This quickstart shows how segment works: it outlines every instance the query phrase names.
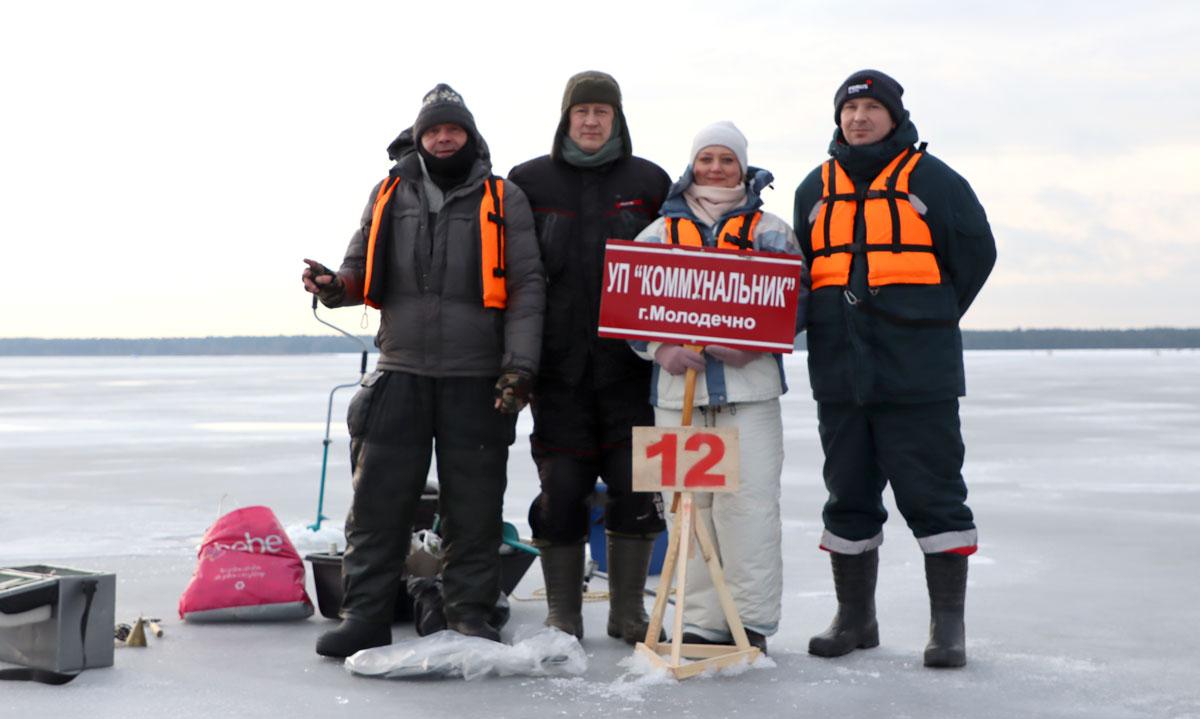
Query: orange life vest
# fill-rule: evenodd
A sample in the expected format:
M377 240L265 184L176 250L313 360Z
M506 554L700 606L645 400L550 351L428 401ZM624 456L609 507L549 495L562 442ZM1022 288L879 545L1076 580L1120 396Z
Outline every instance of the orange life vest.
M941 276L929 228L909 199L909 176L924 153L908 148L889 163L864 192L858 192L840 164L831 159L822 166L822 202L812 227L811 240L814 256L811 268L812 288L848 285L853 254L861 253L867 261L869 287L897 284L940 284ZM865 245L854 245L855 220L861 214L865 225Z
M503 209L504 180L490 175L485 181L485 190L479 206L482 295L484 308L505 309L507 300L504 261L505 237L505 225ZM364 303L371 307L380 308L382 283L375 272L375 258L378 236L390 200L399 184L399 177L389 177L381 185L373 206L371 228L368 236L364 285Z
M741 215L730 218L721 225L716 233L719 238L717 247L722 249L749 250L753 248L753 232L762 215L759 210L749 215ZM695 222L686 218L666 217L667 236L672 244L693 247L703 247L703 241L701 233Z

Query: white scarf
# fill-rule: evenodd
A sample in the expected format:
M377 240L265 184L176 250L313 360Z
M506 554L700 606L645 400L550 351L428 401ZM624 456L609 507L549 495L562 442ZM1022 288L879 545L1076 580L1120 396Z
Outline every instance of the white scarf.
M710 227L715 225L723 215L744 203L746 194L746 188L744 183L732 188L709 185L700 186L693 182L684 191L683 196L693 214L701 221Z

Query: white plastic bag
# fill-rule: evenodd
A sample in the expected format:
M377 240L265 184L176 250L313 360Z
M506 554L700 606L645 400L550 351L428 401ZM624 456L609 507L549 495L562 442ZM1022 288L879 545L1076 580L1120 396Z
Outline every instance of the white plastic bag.
M471 680L490 675L501 676L562 676L583 674L587 668L587 658L582 646L574 636L552 628L544 628L510 645L448 631L441 631L419 639L404 641L387 646L363 650L346 659L345 668L355 674L395 679L399 678L460 677Z

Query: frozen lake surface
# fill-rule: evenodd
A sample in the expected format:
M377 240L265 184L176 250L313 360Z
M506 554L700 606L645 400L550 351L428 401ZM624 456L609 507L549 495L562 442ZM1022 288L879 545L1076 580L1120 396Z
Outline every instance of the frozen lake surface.
M770 640L771 662L742 674L673 682L647 680L619 665L631 650L604 635L605 603L585 604L589 669L581 678L390 681L356 677L311 650L317 635L333 624L322 618L281 625L186 625L176 619L176 603L193 570L195 543L223 507L268 504L292 534L301 552L325 549L336 530L313 535L302 528L314 519L328 389L356 377L358 356L70 358L0 358L0 565L57 564L117 573L117 620L163 616L166 635L143 650L118 648L114 668L87 671L66 687L0 683L0 717L487 717L597 716L764 717L1048 717L1131 718L1200 717L1200 352L1188 351L968 352L968 397L962 402L970 499L980 529L980 550L971 563L967 608L969 666L959 671L931 671L920 666L929 615L920 554L901 518L893 510L881 556L878 601L882 645L830 661L807 655L808 636L825 628L835 609L828 560L820 550L821 456L802 353L787 360L791 392L784 399L786 450L783 496L786 579L782 631ZM527 535L526 510L538 487L528 448L529 415L523 413L512 454L505 515ZM326 511L339 527L350 495L343 413L351 392L344 390L336 398ZM543 584L536 563L517 589L507 636L540 625L545 606L532 597ZM408 627L396 626L396 639L414 636Z

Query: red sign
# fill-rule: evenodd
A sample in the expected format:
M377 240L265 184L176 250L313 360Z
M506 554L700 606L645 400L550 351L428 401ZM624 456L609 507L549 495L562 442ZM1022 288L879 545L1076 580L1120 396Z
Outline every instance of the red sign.
M791 255L676 246L608 240L598 335L605 337L704 345L717 344L747 350L789 353L793 350L802 259Z

